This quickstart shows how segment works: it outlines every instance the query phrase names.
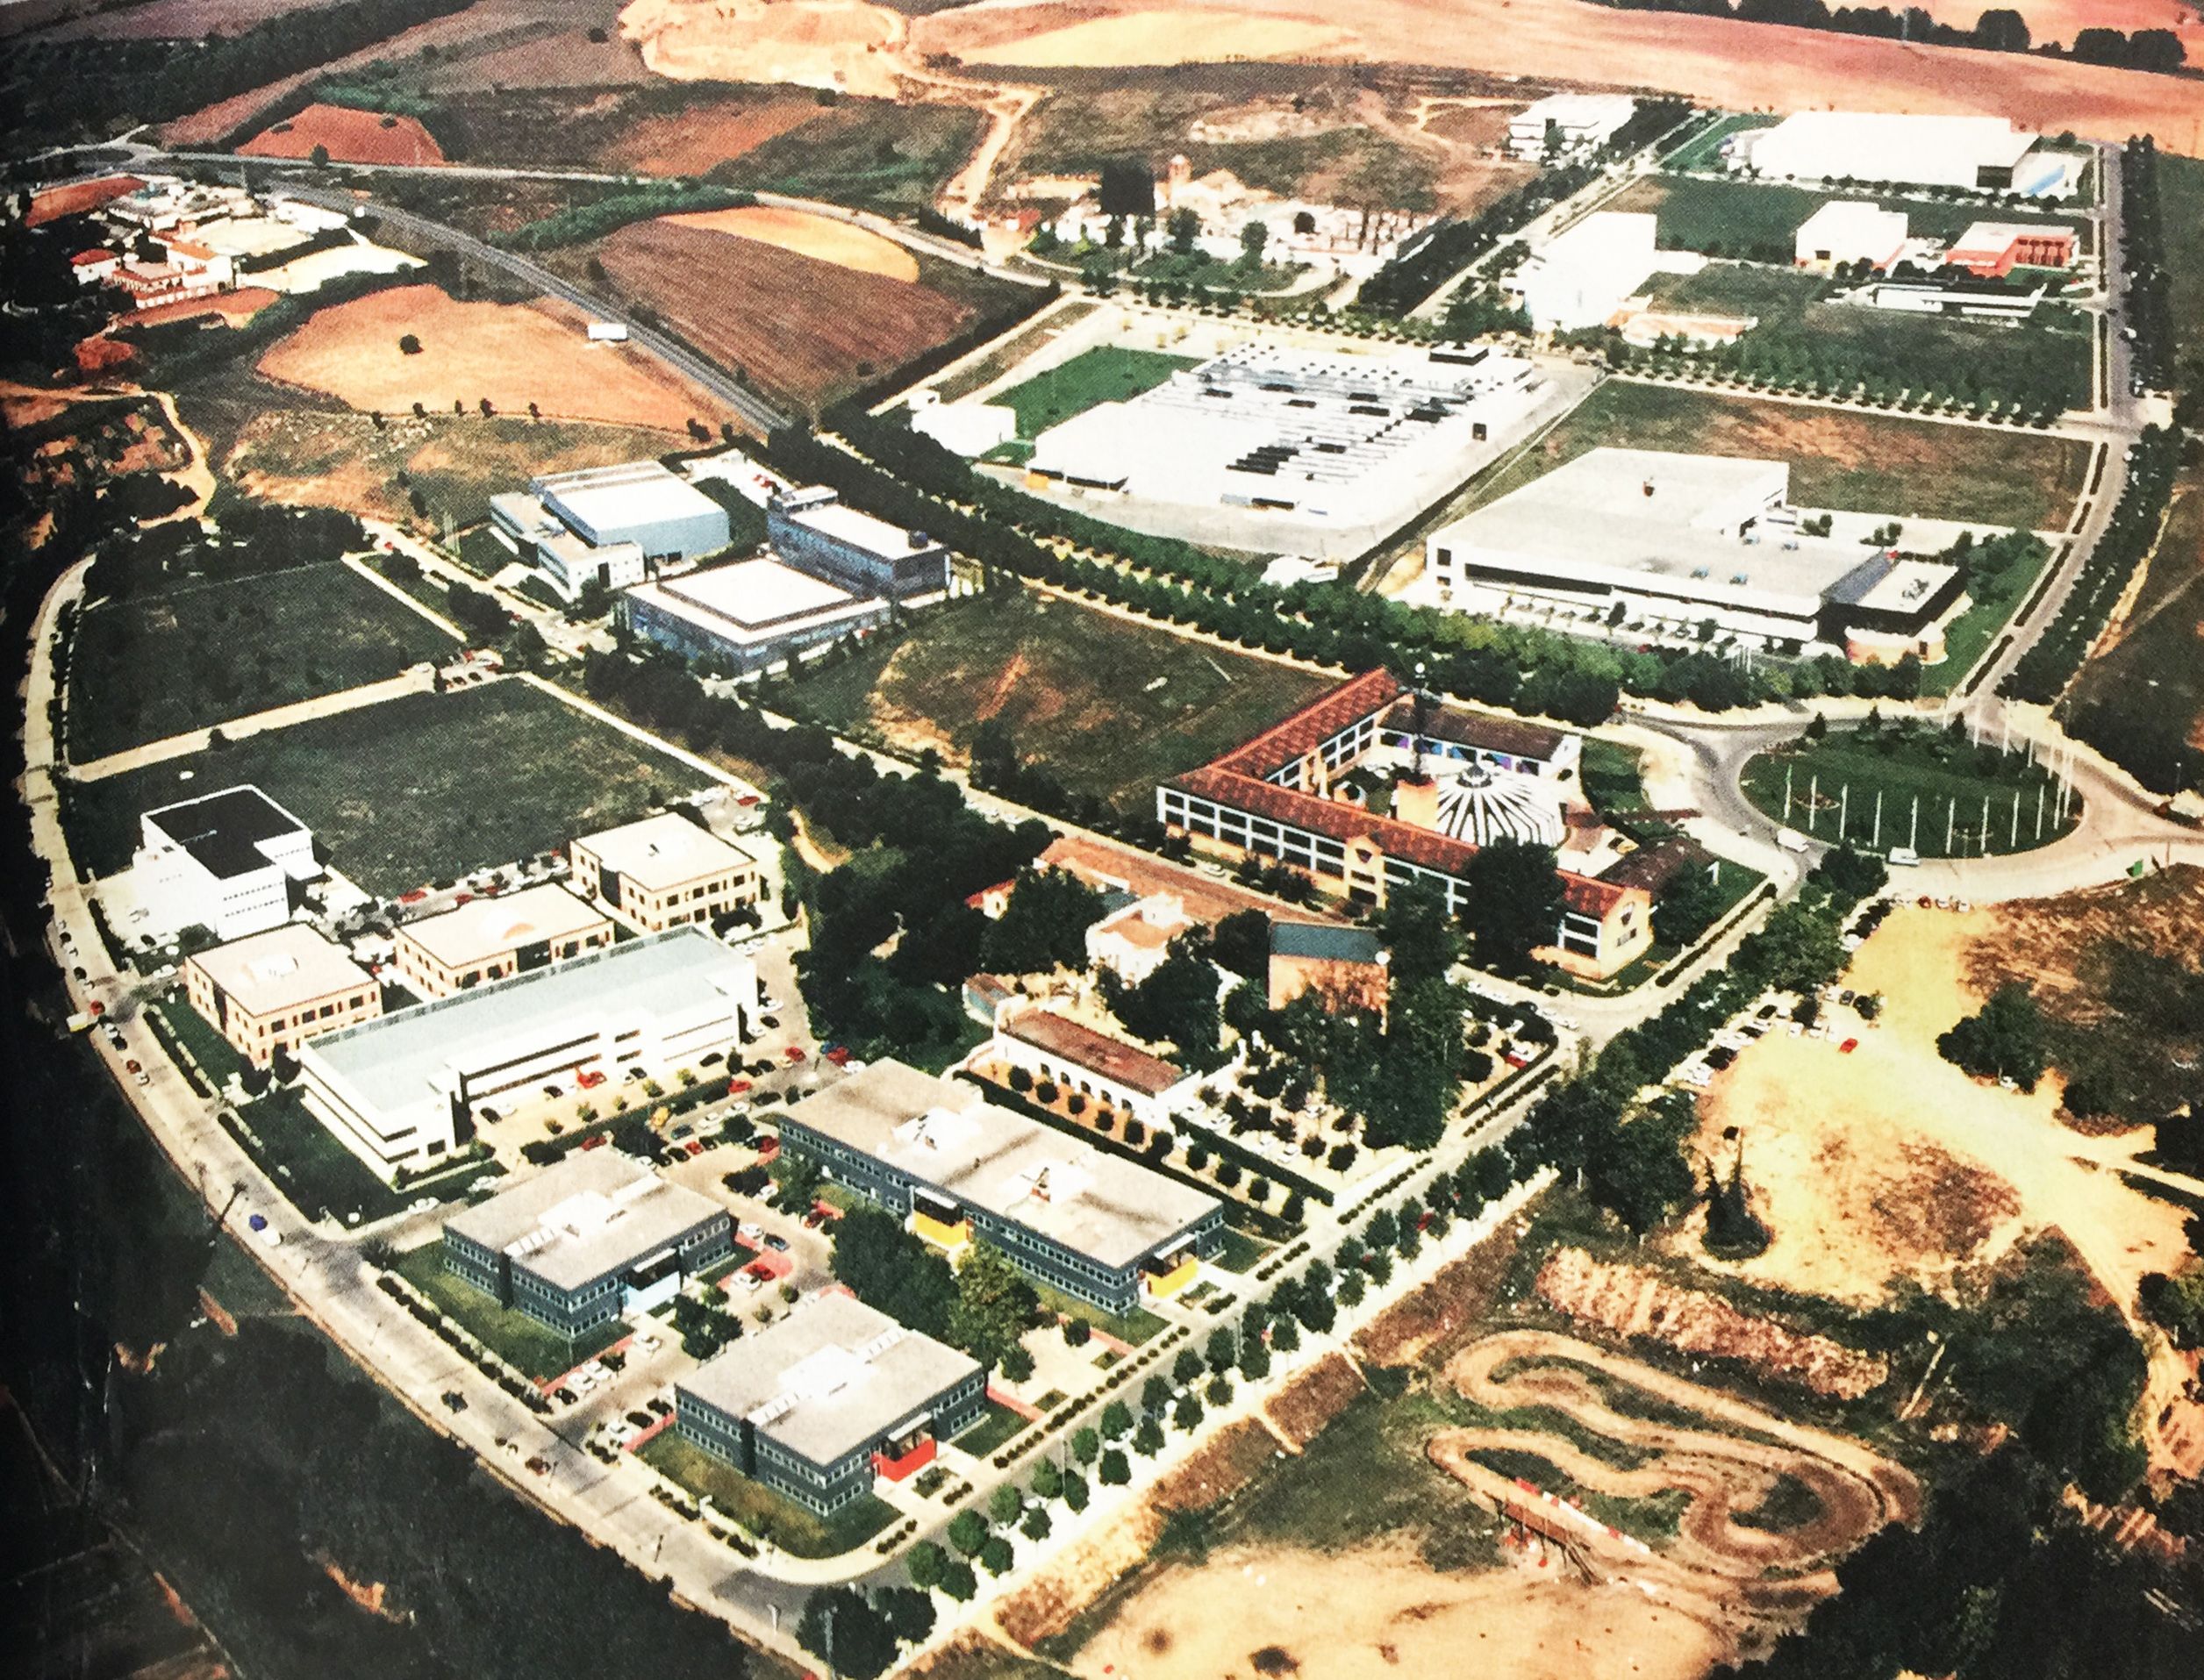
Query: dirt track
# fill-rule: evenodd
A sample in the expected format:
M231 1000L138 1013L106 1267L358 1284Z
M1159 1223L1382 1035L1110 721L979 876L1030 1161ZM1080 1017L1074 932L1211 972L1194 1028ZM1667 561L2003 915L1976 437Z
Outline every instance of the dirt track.
M1516 1482L1470 1457L1480 1448L1536 1453L1587 1491L1635 1499L1680 1488L1691 1496L1674 1541L1655 1554L1594 1525L1564 1524L1602 1575L1635 1578L1693 1619L1733 1637L1751 1621L1789 1620L1834 1590L1834 1562L1890 1521L1914 1521L1921 1502L1911 1474L1850 1440L1791 1423L1756 1406L1564 1335L1519 1330L1485 1338L1458 1355L1445 1373L1468 1398L1493 1410L1543 1405L1643 1459L1624 1469L1547 1430L1519 1427L1463 1427L1440 1432L1426 1446L1430 1460L1497 1505L1528 1502ZM1741 1525L1736 1515L1757 1506L1785 1476L1809 1491L1820 1508L1794 1526L1775 1531ZM1709 1420L1706 1428L1657 1423L1616 1410L1598 1387L1594 1373Z

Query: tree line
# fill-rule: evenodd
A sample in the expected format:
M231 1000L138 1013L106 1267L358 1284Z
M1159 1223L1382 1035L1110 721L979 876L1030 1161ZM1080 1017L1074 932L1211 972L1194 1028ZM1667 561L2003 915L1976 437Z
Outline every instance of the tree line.
M2150 27L2129 32L2106 27L2081 28L2067 47L2053 42L2036 43L2025 18L2013 8L1986 9L1970 29L1942 23L1920 7L1828 7L1823 0L1599 0L1616 8L1714 17L1930 45L2070 58L2081 62L2165 73L2179 72L2185 61L2185 46L2174 31Z

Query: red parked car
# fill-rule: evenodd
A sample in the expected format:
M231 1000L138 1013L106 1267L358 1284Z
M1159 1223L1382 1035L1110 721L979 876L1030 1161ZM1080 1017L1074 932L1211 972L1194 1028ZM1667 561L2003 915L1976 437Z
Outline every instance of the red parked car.
M824 1060L838 1067L845 1066L851 1059L851 1052L845 1047L837 1045L829 1047L822 1052Z
M806 1054L800 1047L791 1045L784 1052L785 1059L791 1063L801 1063L806 1060Z
M593 1089L605 1083L606 1076L604 1072L597 1070L584 1070L577 1075L577 1085L583 1089Z
M753 1083L747 1079L737 1079L730 1082L727 1094L731 1097L739 1097L753 1090Z

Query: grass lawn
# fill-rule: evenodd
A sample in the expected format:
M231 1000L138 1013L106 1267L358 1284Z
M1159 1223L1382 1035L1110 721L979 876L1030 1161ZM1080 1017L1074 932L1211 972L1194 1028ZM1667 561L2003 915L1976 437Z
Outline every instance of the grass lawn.
M1015 411L1020 437L1031 440L1053 426L1102 404L1132 398L1165 383L1175 371L1197 365L1196 358L1106 345L1088 350L1060 365L997 394L990 402Z
M841 1555L874 1538L897 1519L895 1509L869 1492L828 1516L817 1515L669 1429L641 1446L636 1455L700 1499L708 1498L719 1513L796 1557L823 1558Z
M1582 747L1580 778L1585 796L1601 814L1609 818L1626 817L1651 809L1642 782L1642 756L1638 750L1618 742L1587 737Z
M310 826L334 867L371 892L388 897L479 868L501 865L570 840L576 833L623 822L703 784L702 776L527 684L511 680L443 695L417 694L242 740L218 749L68 788L65 821L77 861L104 876L126 867L137 840L139 812L189 794L243 783L257 786Z
M595 1327L573 1341L524 1313L500 1306L495 1299L443 1267L441 1242L433 1242L399 1255L395 1269L453 1320L525 1374L540 1381L561 1375L628 1333L626 1321L617 1319Z
M495 535L489 525L483 525L464 533L451 547L450 552L459 565L478 576L487 579L494 576L506 566L519 563L519 557Z
M1141 1345L1168 1327L1165 1321L1156 1314L1136 1305L1129 1314L1114 1314L1036 1281L1033 1285L1042 1306L1050 1311L1084 1319L1095 1328L1127 1344Z
M1771 114L1742 113L1728 115L1660 161L1663 169L1681 172L1719 168L1721 146L1727 139L1738 133L1774 125L1779 119Z
M306 1110L295 1090L278 1089L239 1108L239 1126L251 1132L239 1139L303 1216L311 1219L331 1215L347 1226L370 1223L397 1212L422 1192L415 1186L396 1190L381 1181ZM476 1173L486 1169L482 1164L470 1163Z
M1656 308L1680 312L1734 315L1756 318L1764 328L1778 321L1796 319L1828 285L1821 276L1793 269L1738 262L1715 262L1694 274L1664 274L1653 276L1645 288Z
M1923 669L1922 692L1932 695L1949 694L1964 677L2028 597L2057 549L2047 545L2036 557L2015 561L1999 572L1971 578L1968 584L1969 605L1950 623L1946 631L1946 657L1938 665Z
M1832 731L1820 742L1800 741L1792 748L1760 754L1747 763L1742 789L1757 809L1802 833L1828 843L1847 836L1862 847L1914 845L1923 858L1981 854L1983 799L1989 799L1988 853L2032 850L2066 832L2056 820L2057 790L2048 772L2029 767L2023 754L2001 754L1991 739L1979 749L1938 729L1892 726L1871 737L1853 730ZM1849 785L1850 800L1844 835L1839 833L1841 797ZM1874 816L1878 791L1883 803L1879 843L1875 836ZM2038 790L2043 790L2042 834L2036 833ZM2016 797L2019 810L2019 844L2010 840ZM1916 798L1921 811L1917 835L1911 815ZM1819 807L1807 808L1818 780ZM1947 815L1951 819L1953 843L1946 847ZM2067 826L2079 819L2080 805L2075 800ZM1793 797L1785 817L1786 776Z
M1020 1413L991 1400L984 1417L954 1439L953 1445L977 1458L987 1458L1027 1426L1027 1421Z
M339 562L254 577L211 583L92 608L78 625L69 670L68 750L82 761L269 709L394 676L412 665L446 657L451 640Z
M2184 387L2193 390L2204 378L2204 160L2177 156L2160 151L2157 160L2161 227L2170 283L2170 302Z
M1637 181L1605 208L1618 211L1653 211L1658 218L1657 239L1660 249L1679 249L1786 264L1793 261L1796 229L1825 204L1839 199L1857 202L1870 196L1859 191L1821 189L1728 179L1713 180L1664 175ZM1979 219L2059 222L2059 217L2036 211L1882 194L1874 200L1886 209L1904 211L1913 235L1949 241Z
M1219 1252L1211 1262L1229 1272L1243 1275L1251 1270L1277 1246L1234 1226L1226 1226Z
M1478 506L1598 447L1611 446L1790 461L1792 501L1798 505L1972 522L2000 529L2063 528L2086 479L2090 447L2078 440L1721 395L1613 379L1599 387L1527 454L1508 462L1475 488Z
M204 1073L213 1090L221 1090L232 1074L240 1072L248 1063L190 1004L180 985L165 994L159 1003L147 1004L145 1012L149 1022L170 1042L180 1047Z
M913 752L933 746L964 763L978 725L991 719L1009 727L1021 755L1039 759L1073 791L1147 809L1156 781L1207 761L1327 690L1327 681L1264 660L1200 647L1166 633L1012 587L935 610L918 633L812 673L781 690L785 704L832 728Z
M393 586L439 615L448 615L450 611L450 590L439 575L417 570L411 577L393 575L393 562L397 556L379 554L369 559L365 563Z

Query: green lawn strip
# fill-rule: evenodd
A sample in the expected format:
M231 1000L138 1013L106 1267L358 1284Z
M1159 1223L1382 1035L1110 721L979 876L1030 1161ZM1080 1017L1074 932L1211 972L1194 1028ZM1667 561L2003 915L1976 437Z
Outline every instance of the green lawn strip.
M147 1019L187 1053L215 1091L223 1089L233 1074L240 1073L248 1065L243 1056L190 1004L181 985L168 991L158 1004L148 1004L145 1010Z
M1010 1408L991 1401L985 1412L980 1419L954 1439L952 1444L976 1458L986 1458L1027 1426L1027 1419Z
M1797 319L1827 287L1823 277L1793 269L1737 262L1712 262L1696 274L1657 274L1646 286L1655 309L1681 312L1754 318L1762 331L1778 322Z
M1735 113L1728 115L1660 161L1662 169L1681 173L1719 168L1721 143L1734 134L1774 125L1778 119L1771 115L1758 113Z
M2160 226L2170 289L2170 307L2186 385L2192 390L2204 375L2204 160L2174 155L2161 149L2157 157Z
M1098 1330L1131 1345L1142 1344L1168 1327L1164 1319L1139 1306L1127 1314L1115 1314L1070 1296L1047 1284L1034 1282L1033 1285L1043 1308L1083 1319Z
M394 556L379 554L370 558L367 563L394 587L440 616L448 616L450 610L450 591L439 578L417 570L410 576L394 575L392 570Z
M1242 1275L1251 1271L1276 1246L1228 1224L1225 1228L1219 1252L1211 1262L1226 1270Z
M247 715L395 676L411 666L448 656L451 640L339 562L219 582L95 606L84 615L76 631L69 669L68 736L71 756L86 761Z
M1796 230L1827 203L1872 200L1886 209L1904 211L1911 235L1950 242L1979 219L2075 225L2071 218L2033 208L1943 201L1835 188L1816 189L1735 179L1710 180L1669 175L1639 181L1605 207L1616 211L1653 211L1658 218L1657 243L1661 249L1681 249L1716 256L1741 257L1787 265L1794 259Z
M507 566L519 562L518 555L500 540L489 525L483 525L462 533L447 549L454 561L464 568L484 579L492 577Z
M331 1216L347 1226L372 1223L396 1212L421 1193L417 1188L396 1190L383 1183L307 1110L295 1090L279 1088L239 1108L237 1123L230 1128L303 1216L310 1219Z
M1651 809L1643 784L1642 755L1638 750L1618 742L1587 737L1581 750L1580 783L1585 796L1601 814L1612 818L1642 812Z
M89 783L65 784L64 812L71 846L80 862L103 876L127 866L136 843L140 812L179 798L240 783L255 785L310 826L333 866L369 891L390 897L426 883L510 862L642 814L704 784L703 775L526 683L511 680L439 696L422 692L246 738L218 749Z
M399 1255L395 1269L450 1319L521 1372L540 1382L561 1375L624 1337L629 1328L620 1319L594 1327L572 1340L518 1310L504 1308L491 1297L444 1268L440 1242L433 1242Z
M1922 692L1931 696L1949 694L1966 676L2029 593L2057 550L2048 546L2040 556L2010 564L1998 574L1971 578L1968 586L1969 604L1946 626L1944 660L1922 673Z
M2030 767L2022 752L2001 755L1993 737L1979 748L1942 732L1918 729L1901 740L1893 729L1879 738L1865 738L1852 731L1832 732L1825 740L1757 756L1747 765L1742 785L1755 806L1778 821L1784 820L1786 771L1793 796L1787 826L1825 842L1836 842L1843 789L1850 787L1848 837L1862 847L1874 846L1873 819L1877 791L1883 796L1880 847L1914 844L1923 858L1979 854L1983 800L1989 797L1988 852L2000 854L2049 843L2064 831L2056 822L2057 789L2047 770ZM2044 789L2043 836L2036 838L2037 790ZM2019 797L2019 846L2010 843L2014 797ZM1948 808L1953 816L1956 838L1950 852L1945 847ZM1821 805L1810 814L1806 803L1817 783ZM1913 828L1912 808L1916 796L1921 803L1918 833ZM2069 814L2069 827L2080 813L2078 800Z
M1478 1428L1516 1431L1556 1435L1589 1456L1623 1469L1635 1469L1646 1462L1651 1455L1590 1427L1567 1413L1549 1406L1533 1405L1500 1408L1487 1408L1463 1398L1449 1405L1463 1426Z
M1114 346L1101 346L1086 351L1055 368L1035 375L992 397L991 404L1011 407L1016 413L1020 437L1030 440L1052 427L1104 403L1130 399L1163 384L1176 371L1198 365L1195 358Z
M898 1518L894 1508L869 1492L826 1517L812 1512L700 1448L669 1428L639 1448L636 1455L702 1501L708 1498L717 1512L798 1558L837 1557L870 1541Z
M1740 1526L1772 1533L1786 1533L1820 1519L1826 1509L1821 1500L1807 1483L1787 1473L1780 1473L1764 1495L1751 1508L1734 1512L1732 1519Z
M515 584L515 592L540 605L562 611L569 604L539 575L533 572Z
M934 386L943 402L955 402L980 390L1013 369L1020 362L1100 307L1098 303L1081 301L1067 303L994 346L986 354L978 356Z

